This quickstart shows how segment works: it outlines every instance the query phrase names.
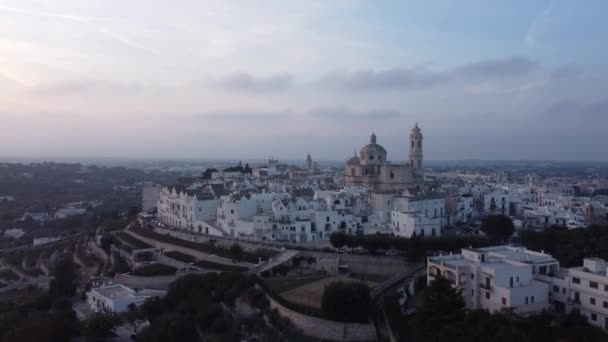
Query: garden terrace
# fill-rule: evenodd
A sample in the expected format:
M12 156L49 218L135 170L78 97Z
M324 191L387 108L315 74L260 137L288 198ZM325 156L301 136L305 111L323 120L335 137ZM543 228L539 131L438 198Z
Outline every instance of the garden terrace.
M128 233L123 231L124 232L118 232L114 235L118 238L123 242L131 246L135 249L143 249L152 248L154 247L140 240Z
M193 249L209 254L213 254L224 258L233 259L229 248L225 248L212 243L208 243L194 242L177 238L169 235L160 234L150 230L142 228L131 228L132 231L140 235L163 242L175 245ZM256 264L258 263L259 258L266 259L277 254L277 252L265 249L258 249L254 251L243 250L240 254L240 260Z
M186 263L191 263L196 261L196 258L191 255L177 251L171 251L164 253L164 255L170 258Z
M174 267L162 264L152 264L134 270L130 272L130 275L137 276L151 277L152 276L174 275L177 269Z
M221 271L236 272L243 272L248 270L248 268L243 266L221 264L206 260L200 260L196 262L193 265L201 268Z

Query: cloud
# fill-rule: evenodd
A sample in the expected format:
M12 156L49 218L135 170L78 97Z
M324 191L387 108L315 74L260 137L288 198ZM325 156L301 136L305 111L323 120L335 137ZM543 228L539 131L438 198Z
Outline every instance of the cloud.
M442 70L435 70L424 67L406 68L395 68L383 70L365 70L352 72L336 71L325 74L319 81L320 85L347 90L364 91L402 91L419 90L442 85L455 84L464 84L482 81L497 81L525 77L540 69L539 63L525 57L512 56L507 58L486 60Z
M555 116L568 116L574 118L574 116L580 116L588 118L599 118L601 117L608 118L608 100L603 100L582 104L578 102L566 100L567 101L562 101L553 103L545 110L545 114Z
M68 80L64 81L61 81L37 85L29 88L29 92L34 95L49 96L66 96L71 95L96 94L132 94L142 90L143 86L138 84L130 83L123 83L111 81L99 80Z
M528 75L535 71L540 67L538 62L532 60L524 57L513 56L508 58L487 60L473 63L462 66L456 69L455 74L457 76L470 77L481 79L498 79L509 78Z
M400 90L419 89L429 87L443 81L444 75L422 68L412 68L408 69L396 68L378 71L372 70L365 70L353 72L352 73L340 71L331 72L325 75L320 81L321 85L326 85L353 90Z
M309 111L308 115L312 117L324 119L329 119L337 121L349 122L356 121L364 122L375 121L384 121L394 119L399 117L402 115L398 111L381 109L364 111L354 111L350 109L342 107L319 107Z
M269 93L285 91L292 87L293 83L293 77L287 73L282 73L273 75L266 77L257 77L245 72L236 72L223 78L211 81L210 84L223 90L236 92L257 93Z
M214 121L220 121L238 123L265 123L282 121L291 117L291 112L287 109L282 111L253 111L249 112L245 111L225 111L201 112L186 116L187 121L193 119L199 121L211 120Z

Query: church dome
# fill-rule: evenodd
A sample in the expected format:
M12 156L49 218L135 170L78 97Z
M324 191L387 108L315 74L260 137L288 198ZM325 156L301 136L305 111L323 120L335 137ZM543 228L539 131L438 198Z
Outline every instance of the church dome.
M356 155L354 155L354 156L347 160L347 164L352 165L356 165L360 164L360 158Z
M386 160L387 151L381 145L377 144L376 135L372 134L370 138L370 143L361 149L360 154L361 163L365 165L373 164L377 164L385 162Z
M386 156L387 152L381 145L374 143L370 143L362 148L360 152L361 155L381 155Z

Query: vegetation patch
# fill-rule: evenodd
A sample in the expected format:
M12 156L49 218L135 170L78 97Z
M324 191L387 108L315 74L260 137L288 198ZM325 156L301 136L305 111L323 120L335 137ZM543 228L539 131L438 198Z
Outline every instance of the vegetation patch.
M143 249L152 248L154 247L145 242L138 239L130 234L126 232L119 232L115 234L119 239L135 248L136 249Z
M148 229L140 228L133 228L132 231L142 236L179 246L196 250L206 253L216 255L221 257L244 261L252 263L258 263L259 258L266 259L277 254L277 252L266 249L258 249L252 252L241 249L238 254L235 247L225 248L212 243L202 243L189 241L181 239L168 235L160 234Z
M280 293L301 287L302 286L327 278L327 275L315 275L317 276L294 277L284 277L266 278L262 280L271 289L276 293Z
M194 266L200 267L206 269L216 270L220 271L239 272L243 272L248 270L248 268L243 266L235 265L230 265L217 263L202 259L204 260L195 261Z
M196 261L196 258L188 254L177 251L170 251L163 254L168 257L185 263L190 263Z
M20 279L20 277L17 273L10 269L5 269L0 271L0 279L2 279L8 281L16 281Z
M162 264L151 264L131 271L130 275L137 276L151 277L152 276L174 275L177 269L174 267Z

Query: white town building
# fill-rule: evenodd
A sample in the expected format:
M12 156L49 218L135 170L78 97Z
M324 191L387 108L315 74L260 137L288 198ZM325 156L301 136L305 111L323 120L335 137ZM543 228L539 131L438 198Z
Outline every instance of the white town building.
M539 275L545 275L559 271L559 262L548 254L531 251L521 247L502 246L474 249L463 249L462 253L429 257L427 267L427 278L429 283L439 276L446 278L457 288L461 290L467 307L471 309L485 309L492 312L508 309L520 314L536 313L549 308L549 285L537 279Z

